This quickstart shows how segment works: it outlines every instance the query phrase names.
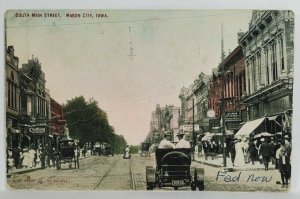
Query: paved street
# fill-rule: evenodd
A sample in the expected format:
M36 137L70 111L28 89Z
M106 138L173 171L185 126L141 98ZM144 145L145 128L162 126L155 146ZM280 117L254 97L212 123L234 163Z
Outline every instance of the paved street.
M127 159L123 159L121 155L117 155L113 157L91 156L80 161L80 169L78 170L73 168L69 169L67 164L63 165L61 170L56 170L54 167L22 174L15 174L8 178L8 185L13 189L25 189L48 190L129 190L146 190L145 179L145 166L155 166L154 154L151 154L151 157L140 157L138 154L133 155L131 160ZM274 170L264 171L265 170L245 171L238 171L222 173L223 169L204 165L193 161L192 166L203 167L205 170L205 190L208 191L286 191L289 189L283 189L275 182L280 180L278 171ZM163 188L160 190L156 187L156 191L163 191L174 190L171 188ZM179 188L179 190L190 190L190 188Z

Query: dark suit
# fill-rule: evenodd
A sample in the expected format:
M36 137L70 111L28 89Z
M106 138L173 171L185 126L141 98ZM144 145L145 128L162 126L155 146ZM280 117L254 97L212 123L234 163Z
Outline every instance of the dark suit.
M265 170L268 170L268 165L269 163L271 155L272 157L273 151L273 146L269 143L263 142L265 143L262 143L260 147L259 154L260 155L263 157L264 164L265 166Z

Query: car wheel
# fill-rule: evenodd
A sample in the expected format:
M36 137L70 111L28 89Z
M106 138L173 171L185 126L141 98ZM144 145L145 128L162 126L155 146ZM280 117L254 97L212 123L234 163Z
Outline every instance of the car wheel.
M191 190L194 191L195 191L197 187L195 186L197 185L193 184L191 186Z
M204 189L204 181L200 181L199 183L198 181L198 187L199 191L203 191Z
M147 183L147 190L153 190L154 188L154 187L153 183Z

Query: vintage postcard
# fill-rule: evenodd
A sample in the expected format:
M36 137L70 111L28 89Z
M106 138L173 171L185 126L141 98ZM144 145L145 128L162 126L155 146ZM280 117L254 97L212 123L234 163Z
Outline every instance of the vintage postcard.
M291 159L293 131L294 33L294 13L289 10L198 10L8 10L5 14L5 70L6 156L7 189L52 190L102 190L175 191L288 192L293 182L291 177L293 163Z

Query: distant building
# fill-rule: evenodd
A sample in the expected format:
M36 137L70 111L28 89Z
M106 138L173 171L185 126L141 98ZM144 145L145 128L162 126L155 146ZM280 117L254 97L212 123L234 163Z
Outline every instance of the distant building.
M179 123L180 127L179 127L181 131L186 133L186 139L192 141L193 123L194 118L194 129L195 135L208 130L209 126L207 117L208 105L208 94L209 76L208 76L201 72L196 80L187 88L183 87L180 92L179 97L181 104L181 109ZM194 107L193 105L194 102Z
M175 135L179 130L179 123L178 125L180 108L173 105L166 105L165 107L161 108L159 104L156 107L155 111L153 111L151 116L150 131L148 136L148 140L149 139L153 140L151 141L157 143L163 138L163 134L167 133L171 135L171 136L173 140Z

